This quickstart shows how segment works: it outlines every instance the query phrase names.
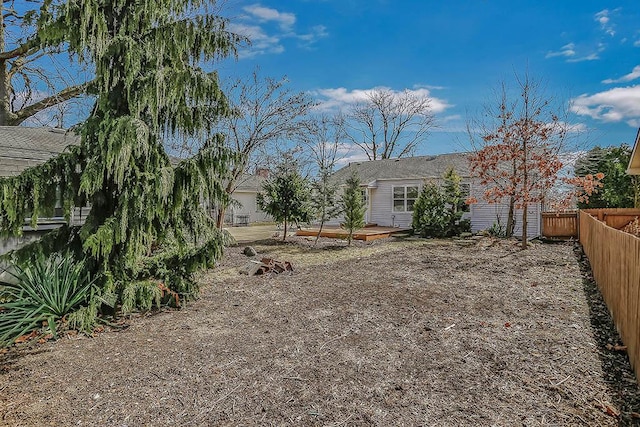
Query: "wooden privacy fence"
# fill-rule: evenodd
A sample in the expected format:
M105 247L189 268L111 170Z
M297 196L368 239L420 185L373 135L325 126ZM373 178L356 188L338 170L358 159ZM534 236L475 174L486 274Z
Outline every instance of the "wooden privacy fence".
M565 239L567 238L578 237L578 211L571 211L567 212L542 212L542 236L549 238Z
M594 217L608 225L608 226L619 230L637 217L640 217L640 209L626 208L604 208L602 209L585 209L581 211Z
M584 210L579 212L579 239L590 262L594 278L612 315L616 326L627 349L630 361L636 373L636 378L640 377L640 239L630 234L618 230L606 224L607 217L606 210ZM616 224L622 222L623 212L609 212L609 222ZM627 216L632 215L627 222L633 220L640 212L634 215L630 210L626 210Z
M580 224L578 211L568 211L566 212L542 212L542 235L548 238L557 239L578 238ZM637 217L640 217L640 209L622 208L604 208L600 209L586 209L579 211L586 213L604 223L610 227L617 229L621 229Z

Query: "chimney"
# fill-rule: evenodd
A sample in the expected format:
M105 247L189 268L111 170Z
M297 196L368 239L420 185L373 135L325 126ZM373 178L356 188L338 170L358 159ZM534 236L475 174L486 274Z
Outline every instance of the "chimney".
M269 176L269 169L267 168L256 168L255 174L260 177L264 178L268 178Z

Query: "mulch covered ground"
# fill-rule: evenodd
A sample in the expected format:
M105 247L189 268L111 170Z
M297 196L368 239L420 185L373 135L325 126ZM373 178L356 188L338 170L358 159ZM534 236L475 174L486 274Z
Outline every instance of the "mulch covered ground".
M631 425L640 419L640 393L624 353L606 347L619 343L599 296L573 244L533 244L529 250L521 252L515 243L484 238L469 243L433 240L388 240L346 247L342 241L324 240L316 247L303 238L293 238L291 243L264 241L255 245L259 255L293 262L295 272L249 277L236 272L248 260L241 247L229 248L219 268L202 276L202 298L179 311L168 311L132 319L128 328L87 337L72 337L40 345L24 345L0 356L0 423L7 425L215 426L219 425L426 426L452 426Z

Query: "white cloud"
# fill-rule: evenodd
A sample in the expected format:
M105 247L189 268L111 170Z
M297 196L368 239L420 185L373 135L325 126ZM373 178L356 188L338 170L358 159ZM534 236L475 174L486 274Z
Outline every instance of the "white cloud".
M307 48L320 39L328 36L327 28L323 25L312 26L306 33L299 34L294 27L297 21L295 14L281 11L258 4L254 4L243 7L244 13L239 17L245 23L232 22L230 26L232 31L247 37L252 45L239 51L239 58L246 58L264 54L278 54L285 51L285 45L284 40L289 39L299 40L299 47Z
M575 48L575 44L573 43L569 43L564 46L563 45L559 51L549 51L545 57L545 58L560 57L572 57L576 55Z
M566 61L568 62L576 62L591 61L600 59L598 53L591 53L591 54L584 56L576 58L571 58Z
M369 160L367 156L360 147L354 144L342 144L339 150L339 157L336 162L336 166L341 167L353 162L367 161Z
M573 99L571 103L571 111L579 115L589 116L594 119L606 122L625 122L631 126L636 127L640 122L640 85L635 86L615 88L591 95L585 94Z
M640 78L640 65L638 65L633 68L632 72L621 77L617 79L607 79L602 81L602 83L608 84L629 82L634 80Z
M452 106L444 100L432 96L428 88L420 88L411 90L407 89L404 91L397 91L382 87L367 89L355 89L350 91L345 88L337 88L319 89L311 93L318 97L320 104L317 109L321 111L336 110L340 110L361 102L366 101L373 90L379 89L390 90L397 95L407 92L416 97L429 99L433 113L440 113Z
M261 27L254 25L249 25L234 23L230 23L229 30L234 33L247 37L251 40L251 44L248 48L239 50L239 58L246 58L258 55L268 53L272 53L276 54L284 52L284 48L280 43L280 38L276 36L270 36L265 33Z
M262 6L258 4L243 7L243 10L261 22L273 21L279 24L281 28L286 30L291 28L296 23L296 17L294 13L279 12L278 10Z
M607 10L609 9L604 9L594 15L594 20L599 23L602 30L607 34L611 36L615 36L615 31L611 22L610 15L612 12L616 12L618 9L611 11Z
M309 46L321 38L327 37L328 33L326 27L322 25L317 25L312 27L310 32L305 34L294 34L293 36L297 38L302 41L305 46Z

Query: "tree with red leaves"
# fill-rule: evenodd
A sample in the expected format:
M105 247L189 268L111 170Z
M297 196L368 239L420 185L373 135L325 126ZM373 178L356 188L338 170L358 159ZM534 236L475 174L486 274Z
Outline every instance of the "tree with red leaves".
M519 97L515 100L508 99L506 84L503 84L498 108L487 107L489 122L479 125L480 144L475 133L470 131L472 142L476 148L469 158L471 171L485 188L482 197L487 203L508 203L509 208L506 231L508 237L514 233L516 210L521 210L522 238L522 248L527 248L528 207L532 204L544 201L546 195L558 179L558 173L563 166L559 158L559 154L566 144L569 127L553 109L550 99L542 96L540 84L526 74L522 78L515 76L518 84ZM468 203L478 202L472 199Z

